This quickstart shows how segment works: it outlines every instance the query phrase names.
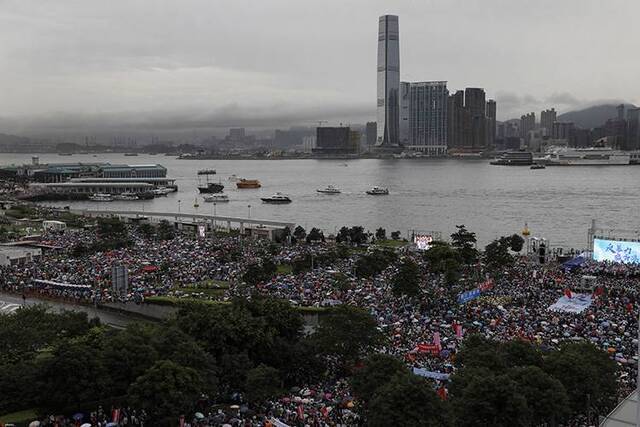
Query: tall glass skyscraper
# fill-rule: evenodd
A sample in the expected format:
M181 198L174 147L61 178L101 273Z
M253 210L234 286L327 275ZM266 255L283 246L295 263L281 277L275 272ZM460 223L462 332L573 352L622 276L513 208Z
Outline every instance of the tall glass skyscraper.
M398 16L393 15L384 15L379 18L377 75L377 136L376 147L393 147L399 145L399 126L400 104L399 99L400 95L399 32Z

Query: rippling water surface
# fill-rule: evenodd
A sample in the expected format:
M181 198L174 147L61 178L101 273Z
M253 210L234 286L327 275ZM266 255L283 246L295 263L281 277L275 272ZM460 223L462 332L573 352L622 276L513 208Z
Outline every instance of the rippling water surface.
M179 199L181 212L211 213L214 205L203 202L197 191L197 169L214 168L219 172L210 179L222 182L232 202L216 205L217 215L247 216L250 208L252 218L277 219L295 222L306 228L317 226L331 233L342 225L363 225L372 230L381 226L389 232L399 229L405 236L409 230L434 230L447 235L455 230L455 224L464 224L478 235L481 244L501 235L520 231L526 221L534 235L547 237L552 245L585 247L590 219L597 219L600 226L633 230L640 229L640 166L616 167L550 167L544 170L531 170L527 167L505 167L491 166L485 160L385 160L369 159L344 161L340 160L180 160L164 155L129 157L119 154L93 156L84 154L65 157L54 155L40 155L40 162L81 162L102 161L133 164L159 163L168 168L168 176L176 179L180 191L169 196L146 201L101 203L93 202L64 202L78 207L145 210L150 211L177 212ZM263 185L261 189L238 190L227 178L234 173L240 177L259 179ZM287 193L294 201L288 205L264 205L259 199L275 192ZM30 162L30 156L0 153L0 164ZM389 196L367 196L364 191L375 185L389 187ZM337 195L318 194L315 190L329 184L339 187L343 192ZM200 208L192 206L197 197Z

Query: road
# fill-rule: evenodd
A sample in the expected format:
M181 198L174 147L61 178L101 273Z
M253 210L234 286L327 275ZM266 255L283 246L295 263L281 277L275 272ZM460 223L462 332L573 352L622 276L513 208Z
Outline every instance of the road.
M27 298L25 303L26 305L45 304L57 311L68 310L86 312L90 318L98 317L102 323L117 328L124 328L129 323L140 320L133 317L110 311L103 310L90 306L71 304L47 300L41 300L34 298ZM0 312L3 312L2 308L5 307L5 312L10 312L18 306L23 306L23 299L19 296L0 292Z

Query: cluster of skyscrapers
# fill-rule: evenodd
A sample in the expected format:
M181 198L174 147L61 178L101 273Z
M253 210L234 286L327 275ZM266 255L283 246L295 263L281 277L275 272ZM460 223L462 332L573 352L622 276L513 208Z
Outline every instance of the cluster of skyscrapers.
M375 127L369 122L366 129L368 143L375 141L375 149L382 151L398 151L402 149L418 152L431 156L445 155L450 148L465 150L481 151L493 145L496 129L496 103L492 100L487 101L484 90L480 88L468 88L450 96L446 81L400 82L399 39L399 28L398 17L393 15L384 15L379 17L377 83L377 121ZM375 139L372 134L375 128Z

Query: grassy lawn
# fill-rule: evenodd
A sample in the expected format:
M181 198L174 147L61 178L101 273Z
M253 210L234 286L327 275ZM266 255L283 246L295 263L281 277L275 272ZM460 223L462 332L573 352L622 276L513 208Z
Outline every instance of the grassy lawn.
M36 413L34 409L25 410L4 415L0 416L0 423L26 424L36 419L37 417Z
M277 266L277 273L280 274L291 274L292 272L292 266L289 264L281 264Z
M213 297L218 297L224 295L225 289L212 288L196 287L181 287L176 290L186 293L202 293L208 296Z
M185 288L198 288L221 289L229 289L229 282L227 281L208 279L210 280L206 280L199 282L195 282L186 286Z

